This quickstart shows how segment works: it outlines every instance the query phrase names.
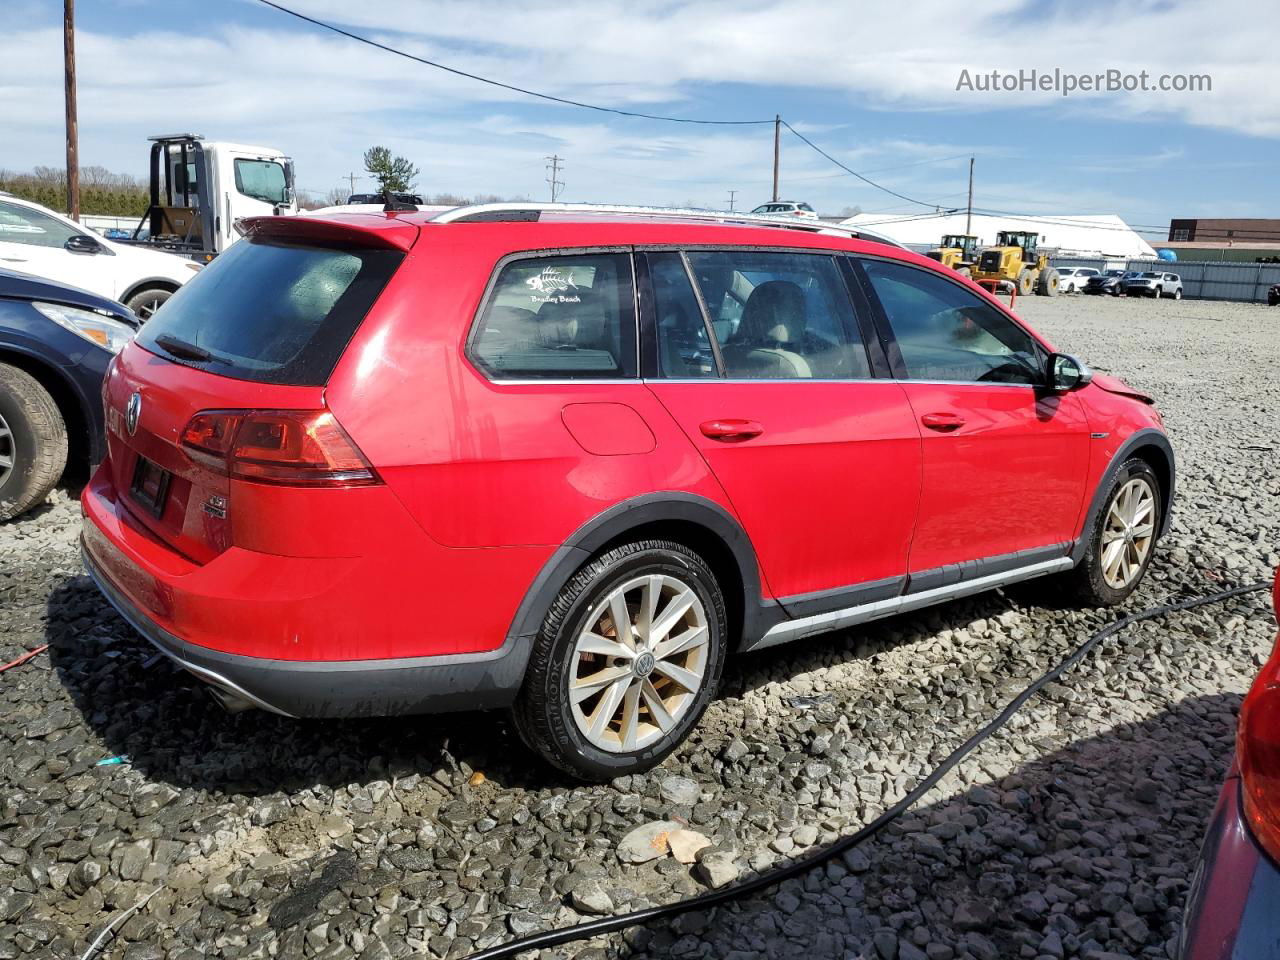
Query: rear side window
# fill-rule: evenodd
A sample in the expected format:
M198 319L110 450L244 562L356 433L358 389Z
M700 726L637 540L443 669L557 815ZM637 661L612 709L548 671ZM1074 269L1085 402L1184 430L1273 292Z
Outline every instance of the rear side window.
M690 251L687 255L712 325L728 379L867 379L870 375L866 351L858 334L847 287L833 258L827 255L736 250L730 251Z
M210 372L245 380L281 385L318 386L326 383L348 342L402 260L401 251L334 248L245 240L238 242L187 283L143 327L136 340L149 351Z
M469 354L478 367L492 378L567 379L587 380L633 378L637 376L634 288L630 256L621 252L541 257L508 261L500 270L472 336Z
M715 353L697 296L690 281L682 256L676 252L654 252L647 255L653 294L658 353L658 370L661 377L669 379L702 379L718 377Z

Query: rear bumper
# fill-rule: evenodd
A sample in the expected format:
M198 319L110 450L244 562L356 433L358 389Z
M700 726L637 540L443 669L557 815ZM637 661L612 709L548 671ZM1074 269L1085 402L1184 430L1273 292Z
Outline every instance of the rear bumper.
M358 717L484 709L509 706L520 687L528 652L514 642L490 653L356 661L303 661L266 659L225 653L194 645L164 629L134 604L108 577L81 542L85 569L109 602L131 626L173 661L222 693L244 700L256 707L291 717Z
M303 557L272 555L232 546L204 565L192 562L138 526L115 492L108 469L99 469L81 496L83 523L81 541L84 566L107 599L133 627L167 656L223 693L276 713L299 717L356 717L496 708L510 705L521 684L532 640L508 629L542 551L450 549L431 542L411 521L401 522L394 512L356 518L369 526L369 557ZM399 552L386 552L379 543L394 542Z
M1177 957L1181 960L1277 960L1280 956L1280 915L1276 908L1280 901L1280 869L1258 848L1242 817L1239 792L1240 780L1234 768L1225 782L1201 848L1189 891Z

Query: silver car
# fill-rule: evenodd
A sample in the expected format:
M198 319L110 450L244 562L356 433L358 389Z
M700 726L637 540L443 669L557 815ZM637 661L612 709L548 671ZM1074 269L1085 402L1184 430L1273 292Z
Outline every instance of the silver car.
M1130 296L1170 297L1176 300L1181 300L1183 293L1182 283L1179 275L1171 273L1145 271L1129 276L1123 281L1125 293Z

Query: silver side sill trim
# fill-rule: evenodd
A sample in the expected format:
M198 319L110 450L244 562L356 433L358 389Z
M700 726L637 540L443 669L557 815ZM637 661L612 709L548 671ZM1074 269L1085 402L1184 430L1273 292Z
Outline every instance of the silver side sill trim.
M757 650L913 610L1032 578L1069 569L1075 564L1066 556L913 594L908 594L781 623L773 627L756 641L744 645L743 650Z

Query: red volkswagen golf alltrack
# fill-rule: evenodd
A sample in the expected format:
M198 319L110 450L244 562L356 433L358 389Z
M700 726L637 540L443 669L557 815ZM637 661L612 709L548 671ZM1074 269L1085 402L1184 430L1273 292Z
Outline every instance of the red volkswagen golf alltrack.
M527 205L250 220L240 241L186 285L119 355L104 386L110 453L83 496L85 564L107 597L140 632L233 705L249 704L291 716L349 716L510 707L525 740L548 760L583 778L603 779L655 765L684 738L714 694L725 658L1034 577L1055 574L1088 604L1120 602L1137 586L1168 523L1175 463L1152 399L1056 350L981 289L923 256L807 221L723 222L703 217Z

